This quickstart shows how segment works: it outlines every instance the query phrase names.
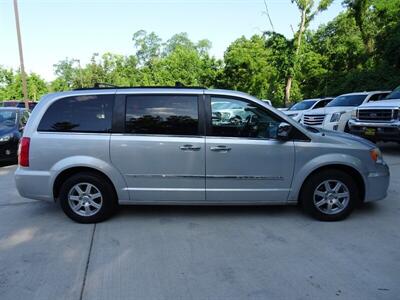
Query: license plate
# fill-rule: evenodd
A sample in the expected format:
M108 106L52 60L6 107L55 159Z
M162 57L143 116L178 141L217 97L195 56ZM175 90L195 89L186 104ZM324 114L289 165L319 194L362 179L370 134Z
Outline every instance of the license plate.
M374 128L366 128L364 132L365 135L370 136L374 136L376 133L376 129Z

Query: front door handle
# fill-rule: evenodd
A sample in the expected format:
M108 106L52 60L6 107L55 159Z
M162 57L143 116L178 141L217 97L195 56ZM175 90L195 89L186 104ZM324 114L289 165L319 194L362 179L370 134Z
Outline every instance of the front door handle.
M225 153L230 151L232 149L224 145L217 145L219 146L211 147L210 146L210 150L216 152L220 152Z
M184 146L180 146L180 150L185 151L198 151L202 148L200 147L196 147L192 145L182 145Z

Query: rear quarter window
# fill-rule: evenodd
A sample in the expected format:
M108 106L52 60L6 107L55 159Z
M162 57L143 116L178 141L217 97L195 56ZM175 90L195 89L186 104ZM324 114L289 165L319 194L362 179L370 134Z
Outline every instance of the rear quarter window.
M86 95L84 96L78 96L63 98L53 103L47 110L42 118L37 131L44 132L85 132L102 133L111 132L113 100L114 100L114 95Z

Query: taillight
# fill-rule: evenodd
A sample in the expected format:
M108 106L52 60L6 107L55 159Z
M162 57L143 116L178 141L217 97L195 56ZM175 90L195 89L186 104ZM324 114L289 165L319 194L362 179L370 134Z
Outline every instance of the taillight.
M29 154L30 138L26 137L22 137L19 148L19 165L22 167L29 167Z

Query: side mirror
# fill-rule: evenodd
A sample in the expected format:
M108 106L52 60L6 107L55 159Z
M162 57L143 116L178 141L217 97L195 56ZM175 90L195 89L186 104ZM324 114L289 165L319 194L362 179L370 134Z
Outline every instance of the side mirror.
M285 122L281 122L278 126L277 133L277 137L280 141L281 140L285 141L289 139L290 133L292 130L292 126L289 124Z

